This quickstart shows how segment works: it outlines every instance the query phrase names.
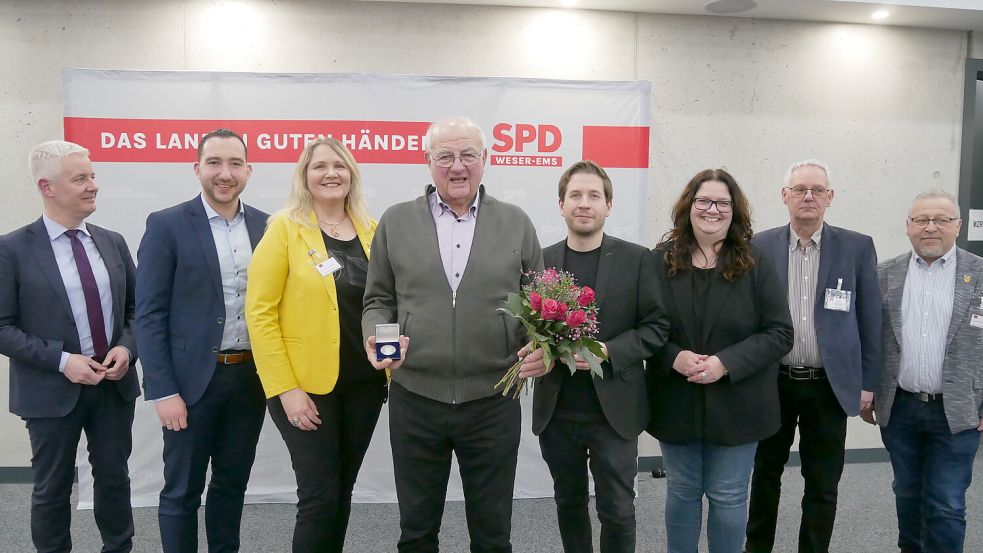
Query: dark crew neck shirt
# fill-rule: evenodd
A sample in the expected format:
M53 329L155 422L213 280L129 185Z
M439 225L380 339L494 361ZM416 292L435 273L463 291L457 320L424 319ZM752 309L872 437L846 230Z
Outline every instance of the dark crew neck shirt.
M568 367L559 360L553 370L563 371L562 382L553 416L559 419L583 422L606 422L595 390L591 371L576 370L572 376ZM566 246L565 250L564 269L573 274L578 286L588 286L595 290L600 253L600 247L587 252L578 252Z

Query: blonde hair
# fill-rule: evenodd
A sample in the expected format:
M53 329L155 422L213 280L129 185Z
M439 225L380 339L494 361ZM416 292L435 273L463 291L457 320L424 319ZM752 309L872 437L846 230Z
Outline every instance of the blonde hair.
M303 150L295 168L286 205L277 213L300 225L310 227L317 226L311 220L313 209L313 198L307 187L307 173L315 148L322 146L328 147L338 155L349 170L351 177L351 185L345 200L345 211L355 224L363 228L369 228L371 218L362 194L360 173L358 165L350 151L338 139L326 137L310 143Z

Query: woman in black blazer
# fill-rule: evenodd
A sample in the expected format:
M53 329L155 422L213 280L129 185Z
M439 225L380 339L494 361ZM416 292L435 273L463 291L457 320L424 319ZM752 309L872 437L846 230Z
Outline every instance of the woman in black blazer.
M752 234L749 203L732 176L722 169L700 171L687 185L672 210L673 228L653 252L671 326L668 345L648 363L648 383L652 416L648 432L660 441L667 473L666 521L669 553L696 553L702 526L702 499L705 494L709 503L707 534L711 553L740 553L745 535L748 485L757 442L778 430L780 420L777 384L778 361L793 347L793 332L785 291L772 264L750 242Z

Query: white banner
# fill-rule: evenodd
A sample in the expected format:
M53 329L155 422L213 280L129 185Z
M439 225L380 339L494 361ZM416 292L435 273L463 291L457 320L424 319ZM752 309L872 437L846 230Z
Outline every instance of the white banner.
M636 242L643 238L649 144L649 83L535 80L527 79L426 77L364 74L286 74L69 70L63 71L65 138L90 149L101 190L93 222L121 232L135 253L148 214L191 198L201 190L192 168L199 137L217 127L228 127L244 135L254 170L242 200L271 213L284 204L293 167L304 144L326 134L344 141L359 162L370 210L377 218L390 205L419 196L430 179L424 160L424 133L430 121L449 115L468 115L485 130L490 158L484 181L489 194L521 206L531 216L543 247L563 239L566 230L557 206L557 180L565 167L582 159L593 159L607 168L615 186L614 208L605 228L606 232ZM162 437L152 404L138 400L133 432L134 448L130 463L133 506L155 506L162 483ZM246 502L295 502L295 482L286 449L274 425L268 419L261 435ZM353 494L355 502L395 502L388 434L388 412L384 409ZM523 430L514 497L552 497L552 482L531 429L531 398L523 397ZM91 508L92 489L84 442L78 451L80 508ZM448 500L463 499L456 464L448 491Z

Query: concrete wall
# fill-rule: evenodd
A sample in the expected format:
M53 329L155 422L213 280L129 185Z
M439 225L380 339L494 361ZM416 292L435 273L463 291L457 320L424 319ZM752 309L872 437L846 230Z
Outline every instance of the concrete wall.
M873 234L882 259L899 254L907 247L902 218L913 194L930 186L957 192L962 114L963 68L971 39L966 32L709 17L489 7L310 1L220 2L164 0L148 3L119 0L86 1L5 2L0 7L0 172L7 180L5 201L0 202L0 232L6 232L37 218L41 205L27 177L25 154L37 142L61 136L60 70L65 67L292 72L369 72L652 81L652 163L648 203L650 246L666 230L669 206L689 177L702 168L726 166L745 188L755 205L756 230L780 224L788 217L778 195L782 176L789 162L815 156L832 165L837 198L827 215L830 222ZM6 412L6 386L0 394L0 466L27 466L31 455L22 422ZM880 442L874 429L851 424L850 447L877 447ZM642 446L642 455L658 451L650 440ZM7 378L6 362L0 360L0 381ZM983 48L979 37L972 37L974 52Z

